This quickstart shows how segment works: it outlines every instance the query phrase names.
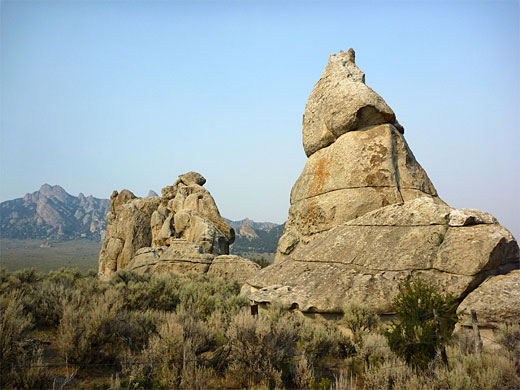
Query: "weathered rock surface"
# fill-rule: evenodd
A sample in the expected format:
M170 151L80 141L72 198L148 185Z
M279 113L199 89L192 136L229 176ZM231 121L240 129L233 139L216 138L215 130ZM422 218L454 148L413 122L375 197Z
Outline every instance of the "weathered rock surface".
M420 278L456 295L461 301L490 276L507 273L520 267L519 247L513 236L488 213L470 209L454 210L441 200L426 173L415 159L404 138L402 128L395 121L395 115L377 94L364 85L364 75L355 64L353 50L330 58L324 73L312 92L307 104L303 126L304 149L309 159L291 192L291 205L284 233L280 239L274 264L260 271L247 281L242 290L253 302L270 302L276 299L305 312L338 313L348 302L355 301L367 305L380 314L391 314L391 299L397 294L401 281Z
M238 283L242 284L255 275L260 269L259 265L247 259L234 255L222 255L214 258L214 259L209 268L208 272L223 277L236 280Z
M480 327L496 328L506 323L520 323L520 270L515 270L505 275L501 275L490 278L483 283L466 297L459 307L459 311L464 311L465 313L461 322L462 326L471 326L471 310L475 309Z
M124 190L119 193L115 190L111 197L110 211L107 215L108 224L106 238L102 246L99 259L99 276L106 279L118 269L125 268L135 269L144 272L175 272L182 273L192 271L204 273L208 271L213 258L218 255L227 255L235 235L234 231L221 216L211 194L202 186L207 180L197 172L189 172L181 176L175 183L162 189L162 197L137 198L131 191Z
M312 92L307 103L303 120L303 146L308 157L317 151L329 145L346 132L370 126L386 123L396 123L394 112L378 94L365 85L365 74L355 65L355 53L351 48L348 52L330 56L328 64Z
M142 248L136 255L128 265L128 269L143 273L178 273L182 274L187 272L206 273L212 261L215 256L205 252L203 248L199 245L184 239L172 239L169 246L154 248Z
M326 231L340 224L361 216L373 210L389 205L424 196L434 198L436 202L442 204L432 183L409 149L403 137L392 124L384 124L359 131L352 131L341 136L331 145L318 151L308 158L303 171L291 191L291 204L288 221L284 233L295 238L284 238L284 242L294 243L298 241L302 244L312 235ZM276 261L280 261L288 254L291 245L285 245L277 252ZM293 249L298 245L294 244Z
M152 214L157 208L160 202L159 198L136 198L134 194L127 190L124 190L119 193L115 190L111 197L111 210L107 215L107 224L106 238L102 245L99 258L98 272L101 277L108 277L118 269L125 268L138 250L144 247L149 246L152 238L150 222Z
M520 266L517 243L509 232L498 224L479 224L461 227L450 227L450 217L460 211L435 202L433 198L420 198L378 209L356 219L349 221L321 234L316 234L310 242L294 251L289 258L264 269L248 281L251 300L264 301L266 292L290 305L296 303L302 311L310 310L333 313L339 312L346 303L352 301L362 302L381 314L391 313L391 298L397 294L399 283L412 278L419 277L462 298L490 275L509 271ZM269 285L283 285L291 287L291 294L283 297L283 290L270 291Z
M143 248L138 251L127 267L127 269L142 273L152 273L156 274L171 273L183 274L188 272L205 273L211 273L228 279L232 279L242 284L260 270L260 266L250 260L234 255L224 255L216 256L205 252L203 247L186 240L180 239L172 239L169 246L154 248Z

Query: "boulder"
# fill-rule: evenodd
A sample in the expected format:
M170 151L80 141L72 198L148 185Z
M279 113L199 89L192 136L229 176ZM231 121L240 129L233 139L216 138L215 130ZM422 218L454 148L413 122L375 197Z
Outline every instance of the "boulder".
M464 299L459 307L459 312L464 313L461 324L468 327L472 325L471 318L471 310L476 310L478 322L480 327L489 328L496 328L506 323L520 323L520 271L516 270L504 275L500 275L489 278L473 291Z
M137 251L141 248L150 246L152 240L151 223L150 225L152 215L159 205L160 199L155 197L149 198L136 198L129 190L124 190L119 194L115 190L111 198L111 211L107 215L107 219L108 223L106 233L106 237L102 245L99 257L98 270L99 276L104 279L108 278L112 273L121 268L125 268Z
M188 186L194 184L196 184L202 186L206 183L206 179L200 174L196 172L192 171L188 172L188 173L180 175L178 181Z
M226 278L236 280L239 284L243 284L257 273L260 269L259 265L247 259L233 255L222 255L214 258L209 268L208 272Z
M127 203L131 200L136 198L136 196L130 191L126 189L125 189L120 192L119 194L118 191L114 190L110 198L110 211L115 215L123 205Z
M194 213L190 209L182 212L175 214L175 233L177 237L189 240L189 241L199 243L207 253L212 253L217 255L222 254L229 254L229 242L227 237L209 220Z
M168 217L169 212L167 208L162 205L160 205L157 210L154 211L151 217L151 221L150 221L152 236L152 240L151 247L157 247L162 246L166 244L170 236L170 231L166 235L163 230L163 226L165 222Z
M312 91L306 106L303 121L303 145L307 158L317 151L331 144L339 137L347 132L366 127L386 123L396 123L395 115L392 110L380 96L365 84L365 74L355 65L355 53L351 48L348 52L331 55L326 68Z
M361 303L380 314L392 314L391 302L402 282L420 278L438 287L441 292L450 292L465 303L487 278L520 268L519 246L513 236L490 213L469 209L454 209L441 200L423 168L418 163L403 137L403 128L396 122L394 114L381 97L364 84L364 74L355 64L353 50L349 52L331 56L322 77L311 92L303 120L303 145L308 158L304 169L291 190L289 217L278 246L274 264L261 270L248 280L241 290L255 303L267 303L278 300L303 312L338 314L348 302ZM499 293L496 287L489 295Z
M179 239L172 239L168 246L157 248L142 248L131 261L126 268L140 273L152 273L156 274L171 273L184 274L189 272L202 273L206 273L212 261L215 256L205 252L201 246L187 240Z

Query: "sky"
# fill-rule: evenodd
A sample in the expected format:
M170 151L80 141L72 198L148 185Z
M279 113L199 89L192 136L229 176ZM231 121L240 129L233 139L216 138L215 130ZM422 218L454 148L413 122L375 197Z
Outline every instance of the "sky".
M21 197L46 183L62 185L68 193L108 198L114 189L128 188L140 197L173 183L178 175L193 170L202 173L222 215L235 221L247 217L257 221L285 222L288 214L290 190L307 161L302 147L301 124L306 102L326 65L330 54L354 47L358 66L366 73L366 83L384 98L405 128L405 138L444 201L454 207L476 208L490 212L507 228L520 238L520 148L518 119L520 115L520 1L276 1L76 1L0 1L0 201Z

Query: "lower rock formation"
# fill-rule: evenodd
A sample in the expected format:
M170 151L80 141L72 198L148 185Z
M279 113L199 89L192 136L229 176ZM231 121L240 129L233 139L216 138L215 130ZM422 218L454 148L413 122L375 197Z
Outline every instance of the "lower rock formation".
M399 283L412 278L420 278L438 286L442 291L450 292L462 299L472 291L490 275L507 272L519 267L519 252L517 243L509 232L497 223L491 215L474 210L457 210L435 202L432 198L420 198L381 208L349 221L314 237L307 245L298 247L289 257L266 268L251 278L242 290L249 295L250 299L258 303L279 300L304 312L339 313L348 302L363 303L380 314L391 314L391 300L398 292ZM290 287L289 295L280 286Z
M349 301L364 304L380 314L392 314L391 303L402 281L421 278L458 297L464 307L475 306L492 296L506 300L502 307L518 306L518 294L506 294L501 286L507 281L509 286L517 282L517 272L485 280L490 277L507 273L520 267L519 247L514 237L489 214L476 210L451 208L440 199L433 185L409 148L393 112L376 93L364 85L364 75L355 64L352 50L331 56L320 81L316 84L307 104L303 122L303 143L308 160L291 193L289 217L279 243L274 265L260 271L247 281L242 290L254 303L267 303L278 300L303 312L339 313ZM499 321L500 313L489 311L489 316ZM520 320L517 309L510 311L516 319Z
M520 270L516 270L504 275L500 275L489 278L476 289L468 295L459 307L459 312L464 313L461 324L468 327L472 326L471 317L471 310L475 310L478 315L478 322L480 327L487 328L496 328L506 323L520 323Z
M172 185L162 189L162 197L138 198L128 190L114 191L111 197L110 211L107 215L108 223L106 237L100 252L98 273L101 279L106 279L117 270L123 268L143 272L164 273L209 272L224 274L243 282L261 267L250 261L234 256L229 256L229 246L234 242L235 232L221 216L212 196L203 186L206 181L203 176L193 171L183 175Z

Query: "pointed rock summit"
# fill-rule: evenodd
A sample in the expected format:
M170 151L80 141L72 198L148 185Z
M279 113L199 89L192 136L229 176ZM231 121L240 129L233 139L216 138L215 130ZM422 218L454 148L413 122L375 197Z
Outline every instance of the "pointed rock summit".
M350 131L362 129L371 126L387 123L394 124L399 131L404 132L403 128L397 124L394 112L379 95L365 84L365 75L355 63L355 51L349 48L348 52L330 55L328 63L320 79L312 91L306 106L303 122L303 145L307 157L335 142L340 136Z
M456 295L461 301L489 277L520 268L519 246L513 236L488 213L469 209L456 210L441 200L426 173L415 158L403 135L404 131L396 120L394 113L381 97L366 85L364 73L356 66L354 50L331 56L324 72L312 91L306 106L303 122L303 146L308 159L302 172L291 190L289 215L284 232L279 242L274 264L262 270L250 279L242 290L252 301L260 304L278 300L307 313L341 313L342 308L349 302L363 303L380 314L391 314L391 300L398 292L398 285L405 280L420 278Z

